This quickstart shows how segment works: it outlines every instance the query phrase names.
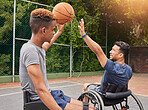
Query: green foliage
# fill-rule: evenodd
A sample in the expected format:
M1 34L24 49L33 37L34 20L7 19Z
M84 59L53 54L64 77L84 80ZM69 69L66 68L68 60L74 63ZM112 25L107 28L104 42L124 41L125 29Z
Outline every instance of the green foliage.
M70 66L69 67L70 63L70 58L69 51L69 47L65 47L56 45L52 45L48 50L46 53L47 57L46 57L47 73L52 73L65 72L69 72Z
M146 0L116 0L31 0L31 1L53 6L60 2L66 2L72 5L75 12L75 16L72 22L66 25L64 30L62 34L56 41L56 43L71 45L73 46L73 71L97 71L102 69L94 53L88 48L81 47L86 45L84 41L81 37L79 33L78 24L79 26L79 21L83 18L85 22L85 29L88 34L91 38L102 46L105 46L106 33L108 37L108 49L112 47L113 43L118 40L124 41L132 45L148 45L148 25L147 21L148 17L148 1ZM12 74L8 70L10 69L7 62L9 62L12 58L12 44L13 22L13 0L0 0L0 43L3 45L11 45L4 52L2 47L0 56L6 57L7 61L1 60L7 68L5 70L1 70L1 75L3 73ZM48 9L52 11L52 8L36 5L31 3L27 3L19 0L17 0L16 9L16 37L19 38L30 39L31 35L31 31L29 26L29 22L30 16L31 11L37 8L44 8ZM65 47L52 45L47 52L47 58L46 56L47 64L47 72L69 72L70 57L69 52L70 54L70 47ZM20 48L23 43L17 42L16 57L15 55L17 66L15 70L18 75L19 56L19 52ZM11 56L6 56L9 54ZM108 28L108 31L105 30ZM140 26L140 28L137 27Z
M11 74L11 70L9 69L11 69L9 64L10 62L10 54L8 55L4 54L0 54L0 76L3 75L10 75Z
M13 27L12 29L13 25L13 19L14 13L13 15L14 4L13 0L1 0L0 3L0 11L1 9L0 14L0 18L2 18L2 21L0 21L1 22L3 22L3 25L1 25L0 30L0 41L1 43L5 43L12 39L11 37L5 37L11 30L12 32ZM17 1L16 8L16 25L21 25L21 21L20 21L22 18L26 10L26 8L24 8L24 6L19 2L21 1Z
M133 0L134 1L129 1L128 7L129 7L126 13L125 13L127 16L132 22L132 26L131 26L133 30L131 33L131 41L133 45L148 45L148 26L147 22L148 16L148 1L146 0L139 1Z
M109 43L113 43L112 41L121 40L128 42L131 45L142 45L140 46L148 45L148 27L147 23L148 15L148 1L146 0L108 0L101 0L100 10L102 14L101 13L101 18L107 20L108 20L109 26L109 38L108 40L112 42ZM120 29L121 30L116 30L116 29ZM119 26L120 24L122 26ZM117 28L120 27L122 28ZM113 39L115 40L110 40ZM117 25L118 23L119 25Z

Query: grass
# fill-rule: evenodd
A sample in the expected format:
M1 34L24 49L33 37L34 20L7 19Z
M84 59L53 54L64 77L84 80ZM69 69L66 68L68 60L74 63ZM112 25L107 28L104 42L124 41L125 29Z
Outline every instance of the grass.
M80 77L87 76L102 75L104 71L96 71L94 72L82 72L80 75L80 72L74 72L72 75L72 77L78 77L79 76ZM57 79L66 78L70 77L70 74L68 73L48 73L47 76L48 81L50 79ZM0 84L5 83L12 83L13 81L13 76L0 76ZM19 75L15 75L14 80L15 78L15 82L20 82L19 77Z

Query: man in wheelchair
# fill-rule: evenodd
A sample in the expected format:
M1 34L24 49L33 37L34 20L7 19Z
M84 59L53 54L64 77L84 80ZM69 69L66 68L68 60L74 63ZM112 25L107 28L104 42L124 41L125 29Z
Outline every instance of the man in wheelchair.
M103 94L106 94L106 92L111 92L111 93L127 91L128 90L127 85L128 85L128 81L131 79L132 75L132 70L130 66L125 63L125 60L128 55L130 47L128 44L122 41L119 41L115 42L114 46L113 46L111 51L110 52L110 59L108 59L102 49L99 44L98 44L89 37L85 32L84 26L84 22L82 18L80 24L79 28L80 32L80 33L82 37L91 50L95 53L101 65L105 70L100 86L96 86L96 84L92 84L86 83L84 84L82 90L82 94L86 89L93 90L99 92Z
M135 110L143 110L143 107L139 99L129 90L128 89L128 83L132 76L132 70L130 66L125 63L125 59L127 58L129 52L130 46L126 43L122 41L116 41L110 52L110 59L107 58L102 49L101 46L91 39L85 32L83 19L81 19L80 26L78 26L82 37L91 50L95 53L101 65L105 70L103 77L100 84L94 82L94 84L85 83L83 86L81 96L77 99L89 102L90 99L93 104L98 106L98 110L103 110L104 105L107 106L112 106L114 110L128 110L126 109ZM128 104L131 102L132 103L137 103L132 106L132 104ZM120 103L120 108L118 109L119 106L116 105ZM132 98L132 102L131 100Z
M80 33L86 43L89 47L96 55L101 65L105 70L101 83L101 86L99 88L91 87L90 88L90 89L94 89L99 92L102 92L102 86L103 82L109 83L122 86L126 86L127 85L129 80L131 79L132 75L132 70L130 66L125 63L125 59L127 56L129 52L130 47L129 46L127 43L120 41L115 42L115 44L110 52L110 59L108 59L102 49L99 44L98 44L89 37L85 32L84 27L84 23L83 19L81 19L80 26L79 25ZM84 84L82 92L83 90L83 93L88 84Z
M68 110L83 110L81 109L88 110L94 110L94 105L88 105L88 103L85 103L81 101L71 98L65 95L64 94L61 90L51 90L48 84L48 82L46 74L46 51L61 34L64 28L65 24L61 25L60 25L56 23L56 19L52 12L46 9L36 9L31 12L30 23L32 34L31 38L28 42L23 45L20 51L20 62L19 75L24 95L24 110L63 110L61 109ZM56 26L58 30L56 34L54 30Z

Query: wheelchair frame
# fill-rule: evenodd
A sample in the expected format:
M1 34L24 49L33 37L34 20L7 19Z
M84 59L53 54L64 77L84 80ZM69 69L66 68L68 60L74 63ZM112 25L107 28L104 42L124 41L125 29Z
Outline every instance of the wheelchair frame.
M136 95L129 90L125 92L111 93L112 96L110 96L107 98L106 95L99 92L97 92L93 90L87 90L79 96L78 100L83 101L84 97L87 97L88 98L88 102L94 104L95 106L95 110L104 110L106 106L112 106L112 109L115 110L144 110L142 103L140 101ZM107 99L109 101L110 101L110 104L106 104L105 100ZM105 92L108 93L110 94L110 92ZM116 96L115 97L115 98L112 97ZM101 85L96 85L99 86ZM122 95L123 94L125 95ZM138 108L135 108L136 107Z
M37 101L31 102L30 97L30 93L27 91L23 91L24 107L23 105L23 109L26 110L49 110L44 104L43 102Z
M114 100L116 103L111 104L107 105L106 104L104 101L105 95L99 92L97 92L93 90L87 90L79 96L78 100L83 101L84 97L84 96L88 98L89 101L88 102L93 104L95 106L95 110L105 110L105 107L108 106L112 106L113 110L129 110L127 109L132 110L144 110L144 109L142 104L136 95L131 92L127 93L126 92L127 96L125 95L121 97L116 95L118 93L110 93L118 97L118 99L113 99L113 98L111 95L111 99L108 99L112 102ZM24 106L24 110L49 110L43 103L43 102L36 101L32 102L30 100L30 93L27 91L23 91ZM120 94L124 94L126 93L124 92L120 92ZM135 105L132 106L132 105L134 100ZM130 105L131 99L133 100L132 103ZM136 109L134 108L137 107Z

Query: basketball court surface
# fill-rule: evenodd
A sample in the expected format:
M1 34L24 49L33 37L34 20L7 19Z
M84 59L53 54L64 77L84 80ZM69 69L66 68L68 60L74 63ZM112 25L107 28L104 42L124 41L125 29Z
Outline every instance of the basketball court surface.
M20 83L14 83L12 84L0 84L0 110L23 110L23 96L21 88ZM63 91L66 95L76 99L80 96L81 92L81 90L83 83L88 82L92 83L92 82L96 81L100 81L100 80L102 76L90 76L90 77L72 78L63 79L49 80L49 84L52 90L53 89L58 89L63 90ZM148 76L141 76L134 75L134 76L130 82L129 87L138 97L141 101L143 105L145 110L148 110ZM105 110L111 110L111 108L107 107L105 107ZM140 84L143 83L144 85ZM141 87L138 87L139 86Z

